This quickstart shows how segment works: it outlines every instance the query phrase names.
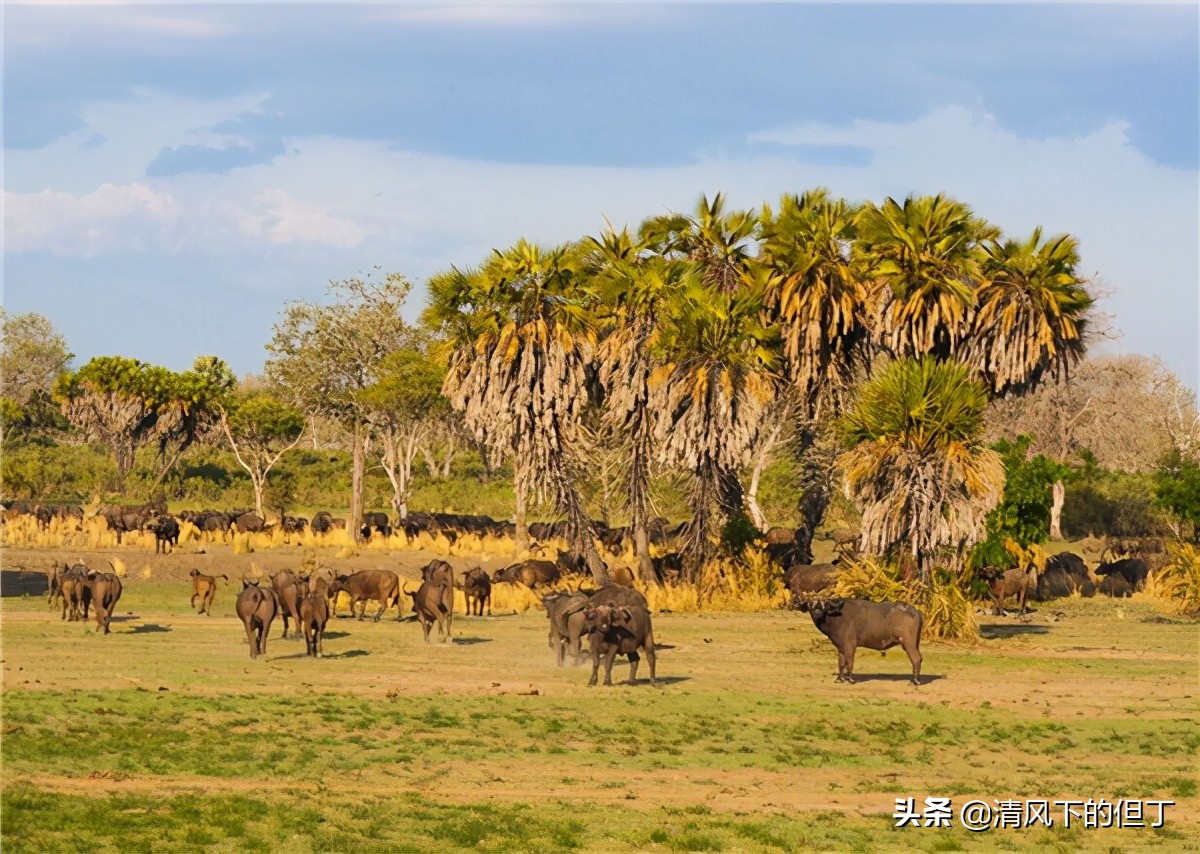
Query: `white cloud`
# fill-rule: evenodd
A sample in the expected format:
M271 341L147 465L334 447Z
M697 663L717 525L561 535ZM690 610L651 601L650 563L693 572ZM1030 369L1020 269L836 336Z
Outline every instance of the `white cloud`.
M44 249L68 256L88 256L115 251L143 251L150 248L164 248L163 235L181 216L180 206L172 196L157 192L143 184L121 185L105 184L83 197L49 190L34 194L3 193L6 251L14 253Z
M241 233L251 238L263 237L276 246L304 242L346 248L357 246L363 240L364 232L354 221L333 216L319 206L297 201L281 190L268 190L255 196L256 209L236 213Z
M285 139L285 156L218 175L185 174L149 181L144 168L162 147L209 140L213 123L262 107L261 94L207 105L145 93L135 102L90 110L88 123L110 141L89 149L79 134L36 151L9 152L8 177L23 179L26 195L7 195L8 253L43 247L65 254L146 248L222 254L247 250L246 278L255 281L266 249L273 269L308 269L319 250L325 266L353 271L378 263L418 280L450 264L469 265L522 236L549 244L600 231L606 217L617 226L671 210L691 210L701 192L725 191L731 205L750 207L819 185L854 201L946 191L1014 235L1025 236L1035 226L1080 237L1085 274L1097 273L1115 292L1108 304L1131 350L1162 355L1195 388L1197 303L1197 172L1158 165L1129 145L1126 126L1118 122L1076 137L1029 139L1014 134L988 116L949 106L911 122L856 121L843 127L807 124L763 130L748 139L750 155L709 157L673 167L633 168L499 164L394 150L385 144L327 137ZM867 165L822 165L804 161L803 145L852 145L871 152Z

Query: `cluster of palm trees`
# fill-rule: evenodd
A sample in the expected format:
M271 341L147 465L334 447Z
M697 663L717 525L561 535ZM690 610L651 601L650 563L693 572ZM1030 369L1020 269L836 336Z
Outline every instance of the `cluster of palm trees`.
M939 195L853 205L819 188L755 211L727 210L723 196L702 197L692 215L667 215L551 249L521 241L471 269L453 268L431 279L427 321L440 330L453 349L443 391L478 443L514 460L519 536L527 501L552 499L569 522L574 546L600 581L605 580L577 485L597 441L622 447L624 491L642 577L654 578L648 549L649 479L658 466L688 475L691 514L684 555L693 569L713 555L718 524L747 511L742 479L755 450L784 422L803 432L834 417L847 450L839 460L849 494L861 504L863 548L894 557L904 550L923 575L941 554L968 546L1003 489L1003 471L980 441L979 419L990 398L1023 394L1047 378L1060 377L1083 353L1092 297L1079 273L1077 242L1067 234L1044 239L1040 229L1024 242L1009 240L960 201Z

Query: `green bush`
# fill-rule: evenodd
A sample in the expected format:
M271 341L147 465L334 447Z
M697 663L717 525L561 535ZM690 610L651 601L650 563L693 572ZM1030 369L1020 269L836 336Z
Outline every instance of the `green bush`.
M38 441L7 450L0 461L0 480L5 497L42 501L84 502L94 494L107 492L117 481L116 464L105 450L84 444L59 444L49 441Z

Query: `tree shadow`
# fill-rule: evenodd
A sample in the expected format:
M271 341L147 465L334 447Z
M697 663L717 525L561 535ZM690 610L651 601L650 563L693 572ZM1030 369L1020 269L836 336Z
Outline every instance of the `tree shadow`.
M134 634L149 633L163 633L173 631L170 627L154 624L144 624L142 625L133 627L130 632Z
M986 624L979 627L981 637L985 639L998 639L1030 634L1048 634L1051 628L1047 625L1033 624L1005 625L1000 624Z

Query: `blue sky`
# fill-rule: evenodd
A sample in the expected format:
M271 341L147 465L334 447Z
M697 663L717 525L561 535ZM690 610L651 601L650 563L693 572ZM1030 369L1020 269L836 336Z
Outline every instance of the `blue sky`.
M1038 225L1081 238L1084 270L1112 294L1103 303L1124 335L1112 348L1159 355L1195 389L1198 357L1198 11L1191 5L491 5L465 6L269 4L4 7L4 304L49 315L80 358L119 352L182 369L201 353L218 353L240 372L260 370L271 328L286 300L320 298L327 282L379 267L404 273L416 284L412 313L419 311L424 278L452 264L469 265L521 236L551 244L669 210L690 210L701 193L725 192L734 206L755 206L818 185L855 200L947 191L1017 237Z

